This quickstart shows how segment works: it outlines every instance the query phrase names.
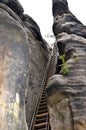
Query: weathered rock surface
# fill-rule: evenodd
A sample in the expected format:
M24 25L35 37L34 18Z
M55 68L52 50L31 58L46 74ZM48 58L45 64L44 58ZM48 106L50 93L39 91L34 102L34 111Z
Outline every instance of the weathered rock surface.
M0 0L0 2L6 5L13 10L16 14L21 15L22 15L24 11L22 6L21 5L18 0Z
M29 16L25 14L23 14L22 16L21 14L22 21L23 19L24 24L31 32L35 37L36 40L40 41L40 43L44 49L48 52L49 51L49 47L48 43L44 40L41 34L40 29L37 23Z
M69 70L67 74L68 75L63 75L62 72L62 67L59 68L59 65L62 65L62 62L60 62L60 64L57 64L57 70L60 69L58 72L60 73L53 76L49 79L48 85L46 89L46 93L48 102L48 106L50 115L51 129L54 130L85 130L86 128L86 70L86 26L85 26L69 11L67 1L65 0L53 0L53 11L54 19L53 30L56 37L56 41L59 51L60 56L65 56L64 60L66 61L67 66ZM60 58L58 61L59 62L59 60L62 60ZM70 51L71 49L72 51L72 52Z
M44 73L48 59L49 53L49 47L42 37L40 33L40 30L38 26L34 20L30 17L26 15L26 17L23 13L23 9L19 2L16 0L0 0L0 130L28 130L32 117L32 116L37 99L39 97L39 93Z
M18 129L25 130L23 129L27 130L28 129L26 124L25 105L25 99L28 85L29 73L29 49L27 35L22 25L16 20L12 17L11 17L9 13L4 9L3 9L5 6L4 4L2 9L2 5L1 3L0 6L0 130L20 130ZM12 14L12 12L10 9L10 13Z
M26 114L28 125L29 127L30 125L32 116L34 112L35 107L37 102L37 100L40 94L40 90L42 86L41 86L45 70L46 66L48 61L49 51L47 47L48 45L47 46L46 42L43 42L39 39L37 39L38 36L36 35L38 35L42 36L41 35L39 32L38 34L35 32L34 32L35 34L34 36L33 33L32 31L33 31L35 31L28 28L26 28L26 29L28 36L28 40L30 41L29 43L31 51L30 60L29 78L29 83L28 92L26 100L27 104L26 102L26 113L28 114ZM34 22L33 20L31 27L32 25L35 29L35 26L33 26L33 22ZM26 24L30 24L29 22ZM38 27L37 30L38 32Z

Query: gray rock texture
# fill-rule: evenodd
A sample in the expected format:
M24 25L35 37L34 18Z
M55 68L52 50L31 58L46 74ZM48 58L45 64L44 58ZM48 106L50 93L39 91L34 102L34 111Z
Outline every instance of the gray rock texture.
M68 5L66 0L53 0L53 12L54 18L53 31L56 37L56 42L59 52L59 59L58 59L56 75L52 76L49 80L46 90L46 93L48 102L48 106L50 115L51 129L54 130L85 130L86 128L86 70L86 26L83 25L69 10ZM64 56L64 61L65 61L68 68L68 71L66 75L63 75L62 68L62 62L60 58L60 56Z
M6 5L13 10L16 14L21 15L22 15L24 11L23 8L18 0L0 0L0 3L2 3Z
M9 10L10 13L9 14L6 10L7 7L5 5L1 4L0 5L0 130L19 130L19 129L23 130L27 130L26 118L25 111L25 99L27 91L29 75L29 49L27 35L23 27L20 23L21 20L18 21L13 18L13 17L9 15L13 13L11 12L13 11Z
M46 42L42 42L42 41L37 39L37 34L35 31L34 33L36 33L36 35L33 35L33 32L29 29L30 28L26 28L27 33L28 35L28 39L31 51L30 60L29 78L29 83L28 92L26 100L26 111L27 115L26 113L28 125L29 127L31 123L31 119L33 115L34 111L37 101L38 98L40 94L40 90L42 86L41 86L44 75L44 74L48 60L49 56L49 49L47 48L48 44L47 46ZM30 25L33 26L33 25L34 24ZM40 34L40 33L38 34L39 36ZM29 25L29 22L28 23Z
M24 25L29 29L27 30L31 30L29 31L34 35L36 40L40 41L41 46L48 52L49 52L49 47L48 43L44 40L41 34L40 29L38 25L31 17L26 14L22 14L24 15L21 15L21 18L24 23Z
M29 16L23 14L23 9L19 2L16 0L0 0L0 130L27 130L30 125L36 102L38 97L39 97L39 93L44 74L45 69L47 64L49 53L49 47L46 41L42 38L39 27L38 26L36 22Z

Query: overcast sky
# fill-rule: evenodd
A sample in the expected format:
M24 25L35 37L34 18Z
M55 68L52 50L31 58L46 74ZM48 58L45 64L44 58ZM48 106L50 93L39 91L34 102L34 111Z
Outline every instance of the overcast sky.
M44 36L46 40L52 43L53 41L53 39L46 38L45 36L50 33L52 32L53 17L52 16L52 0L26 0L28 1L23 0L19 0L23 7L26 14L30 15L38 24L40 28L41 32L43 36L43 38ZM86 25L86 0L68 0L68 3L70 11L84 24Z

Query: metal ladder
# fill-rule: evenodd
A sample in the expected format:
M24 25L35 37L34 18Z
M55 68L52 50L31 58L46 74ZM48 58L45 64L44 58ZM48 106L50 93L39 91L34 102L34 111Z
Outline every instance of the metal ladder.
M45 92L45 90L49 77L52 76L53 72L53 69L54 65L53 65L55 61L54 62L55 57L55 53L53 48L53 51L50 57L50 60L49 60L47 69L45 73L44 80L42 86L43 84L42 88L44 89L41 90L41 94L38 102L36 108L34 115L34 120L33 118L32 123L30 129L31 130L51 130L49 119L49 114L48 110L46 97Z
M42 93L41 99L39 105L38 110L35 117L35 121L33 126L33 130L51 130L49 120L49 115L47 106L47 102L44 90Z

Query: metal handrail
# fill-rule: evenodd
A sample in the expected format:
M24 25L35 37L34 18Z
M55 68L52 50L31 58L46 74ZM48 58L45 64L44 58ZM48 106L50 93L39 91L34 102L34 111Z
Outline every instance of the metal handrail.
M43 80L42 80L41 89L40 89L40 95L39 98L37 98L37 103L34 110L34 112L32 117L31 124L29 130L32 130L33 129L33 123L34 123L35 116L37 111L37 107L39 104L41 99L42 92L44 88L44 85L47 77L47 71L48 71L50 65L50 61L51 61L51 53L44 73ZM51 52L52 53L52 52Z

